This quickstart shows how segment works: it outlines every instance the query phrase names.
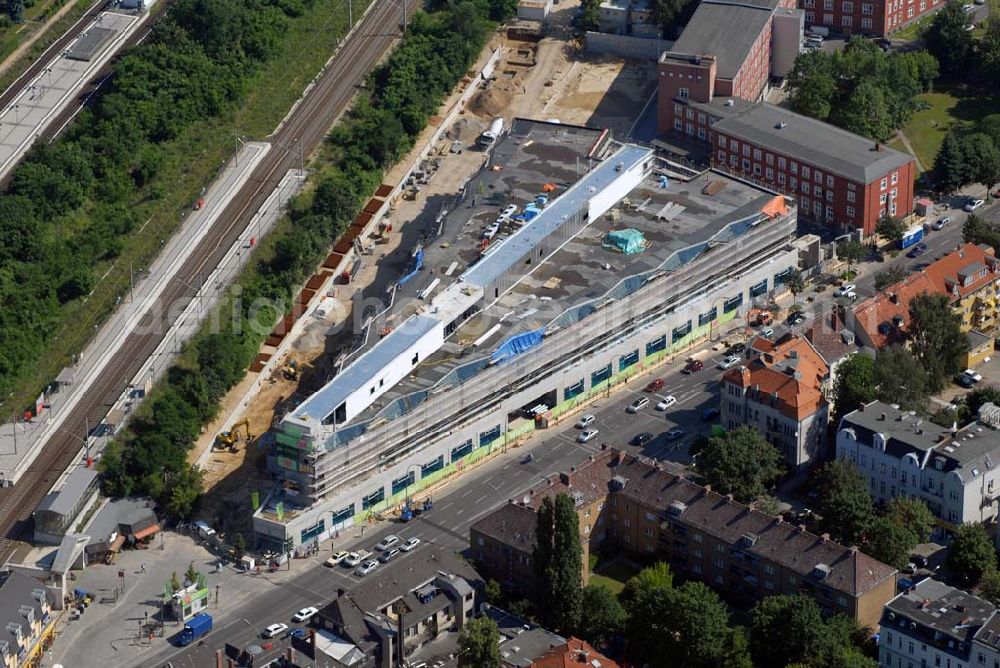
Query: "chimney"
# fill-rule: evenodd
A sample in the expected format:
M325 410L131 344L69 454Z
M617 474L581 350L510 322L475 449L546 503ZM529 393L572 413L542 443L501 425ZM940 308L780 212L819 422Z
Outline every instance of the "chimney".
M880 413L880 421L884 421L887 419L887 415L885 412L881 412L883 413Z
M623 463L624 455L623 451L616 451L611 461L611 466L617 466Z
M830 540L830 536L829 533L822 533L820 537L822 543L826 543Z
M800 524L798 525L797 526L797 533L803 533L806 531L806 527L804 524Z
M346 593L345 589L341 588L337 588L337 597L340 598L344 597Z
M707 495L709 493L713 490L710 484L707 484L703 486L703 493Z
M726 497L727 503L732 503L734 500L734 495L730 493L731 494L727 494Z
M888 295L890 301L894 304L898 304L899 302L899 298L897 293L893 292L889 292Z

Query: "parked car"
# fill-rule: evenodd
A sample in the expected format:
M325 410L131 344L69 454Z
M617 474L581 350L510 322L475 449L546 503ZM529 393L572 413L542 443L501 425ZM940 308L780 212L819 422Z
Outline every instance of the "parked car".
M740 360L737 356L727 356L720 361L717 365L717 368L721 370L725 370L733 367L739 364Z
M355 570L355 574L359 576L365 576L375 570L379 566L379 562L373 559L364 562Z
M928 248L926 244L922 243L918 243L911 248L907 254L907 257L911 258L915 258L920 256L926 252Z
M744 352L746 348L745 343L739 342L730 346L726 351L728 355L740 354Z
M518 209L518 205L510 204L504 208L500 214L498 219L507 220L517 213Z
M415 537L411 537L405 541L400 545L399 549L404 552L409 552L416 548L420 543L420 539Z
M261 634L261 637L268 639L273 638L283 633L289 629L288 625L284 623L277 623L267 626Z
M575 427L579 429L585 429L591 425L597 417L591 414L588 414L583 416L575 423Z
M666 382L662 379L655 379L646 385L645 391L649 393L657 392L663 388Z
M627 412L632 413L637 413L644 408L649 405L649 399L645 397L640 397L633 401L627 408Z
M975 370L968 368L963 371L963 374L973 380L973 382L979 382L983 379L982 375L978 373Z
M668 441L675 441L681 439L685 433L682 429L678 428L673 428L666 433L666 437Z
M382 539L379 543L376 544L375 549L379 551L385 551L396 545L400 541L399 537L393 534L390 534Z
M302 627L298 627L291 630L289 634L292 637L298 639L304 639L308 636L309 632L308 628Z
M310 606L300 610L292 616L292 621L299 623L307 621L318 612L317 608Z
M587 429L578 436L577 441L581 443L586 443L596 437L599 432L597 429Z
M957 384L962 387L968 389L972 388L975 384L974 380L964 374L960 374L956 380Z
M702 361L698 360L690 360L685 366L682 371L682 373L691 374L699 371L703 369L704 365Z
M964 208L965 212L972 212L974 211L984 204L984 200L980 199L973 199L966 204Z
M774 332L773 328L769 327L763 327L760 331L760 335L766 339L771 340L774 336Z
M935 230L940 230L953 221L951 217L942 217L933 223L931 227Z
M325 561L325 565L331 567L337 566L346 559L349 553L346 551L337 551L329 558Z
M391 548L381 553L383 554L379 557L379 561L384 564L389 562L400 554L400 550L397 548Z
M631 440L631 444L635 446L641 446L647 443L655 438L654 434L647 432L643 432L638 434Z
M719 408L715 407L711 407L702 411L701 417L702 421L709 422L719 417L720 413Z
M806 320L805 314L799 311L789 315L788 319L788 323L793 326L803 324Z
M353 568L357 566L361 563L364 558L364 555L358 552L349 552L342 562L344 566L348 567Z
M846 297L852 293L856 292L856 285L852 283L847 283L840 286L834 293L834 297Z
M655 407L656 411L665 411L676 403L676 399L673 395L669 395L662 398L660 402L659 401Z

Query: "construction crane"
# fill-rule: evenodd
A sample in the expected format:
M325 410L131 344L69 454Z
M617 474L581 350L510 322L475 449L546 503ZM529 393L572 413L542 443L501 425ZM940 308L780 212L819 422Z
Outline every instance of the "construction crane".
M249 428L250 428L249 419L243 419L233 425L229 431L225 431L218 434L216 440L216 447L222 449L227 448L232 452L236 452L238 443L240 442L240 429L243 428L247 431L245 440L248 444L252 438Z

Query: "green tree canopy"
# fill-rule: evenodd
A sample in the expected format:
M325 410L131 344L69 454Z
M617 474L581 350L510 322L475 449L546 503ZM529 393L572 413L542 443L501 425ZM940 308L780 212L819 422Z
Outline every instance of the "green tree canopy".
M973 177L973 162L968 153L968 144L957 130L951 128L945 136L936 156L933 168L934 181L938 190L944 193L952 193L971 182Z
M973 40L968 30L969 18L963 8L963 3L958 0L948 0L943 8L935 14L934 18L923 35L924 43L929 53L937 59L942 74L956 76L963 75L969 63L973 48Z
M843 241L838 244L836 250L838 257L843 258L848 264L849 268L866 257L868 252L864 245L858 241L852 240Z
M837 125L849 131L879 142L886 142L893 136L896 125L888 102L881 86L873 80L862 80L847 97L844 104L835 108L830 119Z
M820 502L823 528L838 542L847 545L857 544L874 519L874 507L865 479L851 461L839 459L824 465L817 474L816 482L820 493Z
M920 408L928 396L929 377L920 360L904 345L891 345L878 352L875 362L875 377L878 398L883 401L897 404L906 410Z
M620 596L621 601L627 610L633 606L639 597L650 591L657 589L671 589L673 585L673 574L666 562L658 562L643 569L627 581Z
M627 616L624 608L612 591L604 585L591 583L584 588L581 620L578 633L585 639L596 646L603 646L615 635L623 631Z
M911 551L918 543L917 535L906 526L898 524L891 519L883 516L874 519L866 530L864 551L877 559L898 569L903 569L909 561L909 555Z
M987 199L994 185L1000 181L1000 150L990 135L985 133L974 133L965 138L966 146L966 152L971 162L971 181L985 185Z
M470 620L460 634L458 640L458 664L460 668L501 668L500 641L500 634L496 623L489 617L483 615Z
M875 273L874 282L875 289L880 291L905 279L908 274L906 270L899 266L894 265L881 270Z
M953 577L969 586L974 586L978 584L983 575L996 569L997 563L996 551L984 526L979 523L968 523L960 526L955 529L952 542L947 557L947 568Z
M888 502L885 515L891 522L911 530L920 542L928 541L936 524L936 518L924 502L916 498L900 496L892 499Z
M911 346L914 353L920 361L927 373L928 387L932 392L940 391L948 380L963 368L964 356L970 346L960 327L961 319L950 307L948 298L944 295L921 294L911 299L909 306L910 321L907 326Z
M898 244L902 239L905 233L905 227L901 218L885 213L877 220L875 232L894 244Z
M710 437L700 452L697 464L697 472L721 494L732 494L741 502L748 503L763 495L782 474L782 459L777 449L769 443L753 427L741 426L717 436Z
M794 269L784 278L784 283L795 298L805 290L805 280L800 270Z
M561 492L555 498L545 497L539 510L536 531L536 543L533 556L537 579L538 603L547 627L567 632L579 626L582 612L582 549L577 515L572 498Z
M866 354L853 354L840 364L834 381L833 392L834 424L838 425L841 418L845 415L876 399L877 395L877 387L875 377L875 361Z

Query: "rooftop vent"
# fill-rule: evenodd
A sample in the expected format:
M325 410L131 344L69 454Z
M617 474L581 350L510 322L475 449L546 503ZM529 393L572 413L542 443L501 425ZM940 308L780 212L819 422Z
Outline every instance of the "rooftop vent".
M753 533L748 532L742 535L740 542L741 547L747 548L752 547L755 545L759 538L759 536Z
M610 482L610 487L612 491L619 491L625 488L627 483L627 479L622 476L614 476Z
M725 105L727 107L734 107L735 103L733 99L730 99L726 100Z
M776 123L774 127L777 129L784 129L787 125L787 123L783 121L778 121L780 122Z

